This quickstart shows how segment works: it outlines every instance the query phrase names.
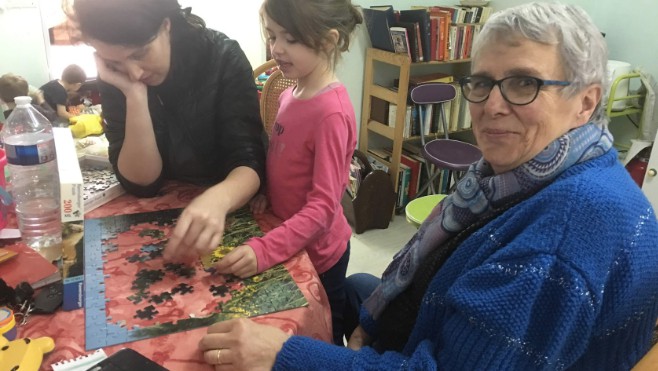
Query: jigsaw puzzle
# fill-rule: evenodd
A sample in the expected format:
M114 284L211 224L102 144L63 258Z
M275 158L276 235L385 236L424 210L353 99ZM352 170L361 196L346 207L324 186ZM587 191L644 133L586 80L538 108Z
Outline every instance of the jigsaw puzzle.
M258 275L245 279L213 273L212 264L225 254L252 236L263 235L248 209L241 209L227 217L223 243L213 254L190 265L163 261L162 254L168 238L182 209L160 211L85 220L85 308L86 346L88 350L210 325L215 322L234 318L255 316L308 305L305 298L284 266L278 265Z
M85 155L79 159L83 182L83 199L85 207L85 212L89 212L109 201L123 194L124 191L114 173L108 159L102 157L89 155Z

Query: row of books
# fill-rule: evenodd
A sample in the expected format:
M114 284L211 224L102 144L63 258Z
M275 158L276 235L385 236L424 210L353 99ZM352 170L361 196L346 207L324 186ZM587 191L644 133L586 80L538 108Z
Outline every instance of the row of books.
M403 138L407 139L424 135L438 136L445 133L443 122L445 118L448 133L471 128L471 119L467 101L462 96L461 89L451 76L440 73L410 77L410 90L418 84L430 82L441 82L450 83L455 86L456 96L452 101L421 107L420 111L415 103L407 103L404 123ZM376 97L372 97L370 119L391 127L397 127L397 105L390 103ZM442 107L443 117L439 108Z
M409 202L417 197L422 196L418 193L423 186L429 179L427 168L425 165L425 160L420 153L420 148L414 145L406 144L400 159L398 182L398 190L396 202L396 210L402 210ZM388 172L388 167L379 160L390 161L392 154L390 148L379 149L373 148L369 150L368 159L373 169L379 169ZM435 179L435 189L440 190L444 189L447 184L447 172Z
M364 14L373 47L393 52L407 54L413 62L442 61L449 61L470 58L470 53L473 41L479 33L481 26L492 13L492 7L481 6L412 6L412 9L395 11L391 5L374 7L364 9Z
M411 139L420 137L421 135L432 138L444 136L445 132L443 120L446 120L446 126L449 133L470 129L471 127L471 118L467 103L459 96L455 100L448 102L426 106L422 106L420 110L416 104L407 105L405 115L405 120L403 134L403 139ZM398 108L394 105L390 103L388 117L394 117ZM388 120L388 126L395 127L395 120ZM441 114L440 107L443 111L443 117Z
M488 6L473 6L458 5L454 6L411 6L412 9L425 9L432 14L439 17L440 12L447 12L450 16L450 21L452 24L479 23L481 24L486 22L493 12L493 8Z

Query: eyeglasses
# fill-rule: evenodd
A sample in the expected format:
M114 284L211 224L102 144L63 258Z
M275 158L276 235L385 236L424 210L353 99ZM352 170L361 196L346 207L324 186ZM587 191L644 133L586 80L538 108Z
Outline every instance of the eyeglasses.
M537 97L541 87L550 85L561 86L568 86L572 82L553 80L543 80L535 77L527 76L511 76L498 80L494 80L488 77L475 75L461 78L459 82L463 96L470 102L475 103L480 103L488 99L491 92L494 86L498 85L504 99L511 104L516 105L526 105L532 103Z

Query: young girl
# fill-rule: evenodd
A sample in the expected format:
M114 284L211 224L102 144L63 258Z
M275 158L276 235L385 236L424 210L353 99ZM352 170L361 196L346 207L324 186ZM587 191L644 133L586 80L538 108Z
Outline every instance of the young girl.
M266 165L267 177L267 196L258 196L250 203L255 213L263 212L269 201L273 214L286 221L261 238L253 238L226 256L217 267L220 272L231 273L244 277L254 275L288 259L300 250L305 248L319 275L329 298L332 314L334 342L343 345L342 314L345 301L344 292L345 274L349 259L349 241L352 231L344 216L340 202L347 185L350 160L356 145L356 119L346 88L336 78L334 71L341 52L348 50L352 30L364 19L349 0L265 0L261 9L261 20L268 37L271 53L285 77L296 80L297 84L282 93L277 119L272 131Z

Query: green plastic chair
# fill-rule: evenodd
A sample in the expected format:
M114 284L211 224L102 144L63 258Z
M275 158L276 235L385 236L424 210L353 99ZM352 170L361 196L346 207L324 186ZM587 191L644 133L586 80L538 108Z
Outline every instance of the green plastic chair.
M408 203L405 208L406 218L407 221L418 228L429 215L433 209L441 200L448 195L442 194L435 194L417 198Z

